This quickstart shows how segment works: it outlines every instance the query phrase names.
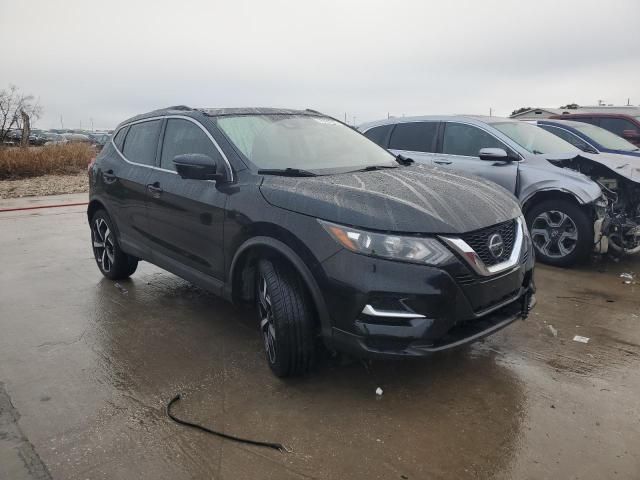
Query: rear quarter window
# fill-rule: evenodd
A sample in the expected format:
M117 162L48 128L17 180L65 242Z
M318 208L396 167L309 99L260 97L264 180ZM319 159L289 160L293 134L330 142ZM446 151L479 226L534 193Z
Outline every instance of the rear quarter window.
M365 136L379 145L386 148L388 141L389 134L394 125L383 125L381 126L374 127L368 130L364 134Z
M124 127L118 131L113 140L118 150L122 151L125 137L128 130L128 127Z
M155 161L160 130L161 120L152 120L131 125L124 141L123 154L129 161L145 165L155 165Z

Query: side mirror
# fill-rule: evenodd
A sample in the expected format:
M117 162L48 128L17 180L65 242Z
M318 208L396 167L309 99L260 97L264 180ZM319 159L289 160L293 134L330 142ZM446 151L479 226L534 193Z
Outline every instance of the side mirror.
M630 130L624 130L622 133L622 137L627 139L631 139L635 140L640 138L640 134L637 130L633 130L629 129Z
M216 160L205 154L194 153L192 154L183 154L175 156L173 160L177 172L183 179L210 180L220 181L225 179L224 169Z
M504 149L500 148L481 148L478 155L481 160L490 161L504 161L508 162L512 160Z

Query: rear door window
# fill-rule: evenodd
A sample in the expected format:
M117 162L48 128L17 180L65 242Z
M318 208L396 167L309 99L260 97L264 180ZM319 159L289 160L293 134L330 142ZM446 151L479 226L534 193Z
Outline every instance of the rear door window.
M631 122L625 119L619 118L600 118L600 127L605 129L619 136L623 136L623 132L626 130L630 130L637 131L636 126Z
M124 141L123 154L129 161L145 165L155 166L155 161L161 124L161 120L152 120L131 125Z
M390 149L430 153L435 152L436 141L438 122L413 122L409 123L400 123L396 125L392 132L389 144Z
M393 127L392 123L391 125L385 125L374 127L368 130L364 134L365 136L379 145L386 148L388 140L389 133Z
M445 127L442 150L444 154L474 157L478 157L480 148L500 148L504 149L508 152L508 148L504 144L488 133L474 126L460 123L447 122Z
M199 126L190 121L182 119L168 119L164 136L160 168L175 171L175 166L173 160L175 156L183 154L204 154L214 159L220 155L211 140Z

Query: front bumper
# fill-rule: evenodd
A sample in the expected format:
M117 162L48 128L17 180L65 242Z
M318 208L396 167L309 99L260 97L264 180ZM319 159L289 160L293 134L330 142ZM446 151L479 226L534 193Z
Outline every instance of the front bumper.
M330 347L362 357L409 357L424 356L470 343L496 332L518 319L526 317L530 309L535 306L535 284L533 278L533 255L525 255L515 267L491 277L480 277L474 274L459 260L455 259L441 268L431 267L366 257L344 250L326 260L318 267L322 272L315 272L322 280L321 285L333 324L331 338L326 340Z

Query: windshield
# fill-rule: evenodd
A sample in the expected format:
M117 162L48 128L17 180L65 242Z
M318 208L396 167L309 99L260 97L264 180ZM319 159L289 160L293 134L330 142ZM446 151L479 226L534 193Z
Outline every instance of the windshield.
M259 169L301 169L322 172L350 171L370 167L397 166L394 156L359 133L335 120L326 117L306 115L284 114L223 116L216 118L217 125L244 156Z
M550 133L541 128L531 124L522 122L500 122L490 124L522 147L531 153L537 154L560 153L577 153L580 151L569 143Z
M597 126L585 123L581 123L580 125L573 127L595 141L600 144L605 148L614 150L631 151L635 151L639 149L637 147L621 137L609 131Z

